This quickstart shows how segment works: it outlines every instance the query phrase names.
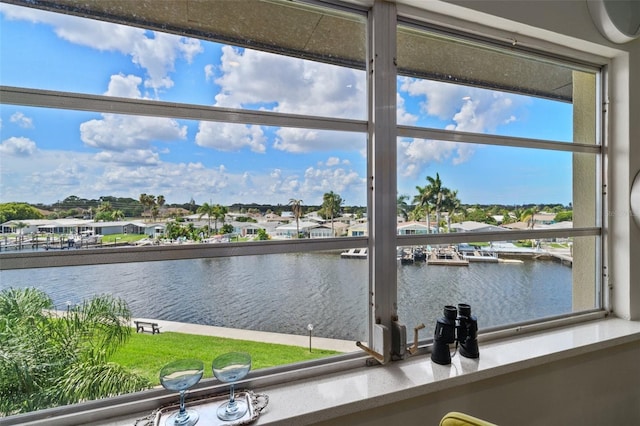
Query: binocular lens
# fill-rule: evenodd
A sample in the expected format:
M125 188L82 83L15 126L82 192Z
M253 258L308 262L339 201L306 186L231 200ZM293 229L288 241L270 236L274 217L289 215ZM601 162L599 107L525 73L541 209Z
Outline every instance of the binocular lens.
M457 316L457 310L454 306L448 305L444 307L444 317L449 320L455 320Z
M461 316L468 317L470 317L471 313L471 309L470 305L466 304L458 304L458 310Z

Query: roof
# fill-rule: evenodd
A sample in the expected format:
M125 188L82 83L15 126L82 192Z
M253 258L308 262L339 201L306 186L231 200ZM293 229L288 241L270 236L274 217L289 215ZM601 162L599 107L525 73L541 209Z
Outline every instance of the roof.
M506 231L505 228L485 223L473 221L465 221L460 223L453 223L451 226L452 229L458 229L464 232L485 231Z

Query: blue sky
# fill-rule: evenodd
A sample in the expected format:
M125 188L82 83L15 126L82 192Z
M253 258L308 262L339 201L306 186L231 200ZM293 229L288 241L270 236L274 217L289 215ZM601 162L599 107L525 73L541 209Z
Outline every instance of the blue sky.
M358 134L117 115L1 105L0 110L0 202L21 201L51 203L71 195L92 199L107 195L137 198L142 193L164 195L168 203L210 202L228 205L236 202L286 204L290 198L302 199L304 204L320 204L324 193L333 191L341 195L347 205L366 205L366 136ZM366 84L364 72L143 30L0 4L0 84L5 85L198 104L333 117L364 119L366 115ZM427 176L439 173L444 185L457 191L462 203L571 203L571 154L413 139L398 139L398 192L414 197L416 185L425 186ZM398 77L398 120L400 124L564 141L572 141L572 109L570 104L456 85Z

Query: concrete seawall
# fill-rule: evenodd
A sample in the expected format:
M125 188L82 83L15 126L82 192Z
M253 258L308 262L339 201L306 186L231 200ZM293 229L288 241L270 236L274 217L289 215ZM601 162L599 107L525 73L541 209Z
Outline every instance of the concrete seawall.
M309 335L296 335L250 330L229 328L195 324L177 322L144 318L133 318L130 326L135 327L135 321L140 321L157 323L161 332L175 332L235 339L261 342L305 347L309 348ZM324 338L312 336L312 348L330 350L347 353L352 352L359 351L354 341Z

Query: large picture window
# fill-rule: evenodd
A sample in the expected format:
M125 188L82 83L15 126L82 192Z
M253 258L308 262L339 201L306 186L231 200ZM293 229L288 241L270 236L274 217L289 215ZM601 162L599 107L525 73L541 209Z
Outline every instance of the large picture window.
M0 4L0 35L4 41L0 59L2 136L0 142L0 292L7 298L12 291L36 288L51 299L47 308L65 314L81 308L84 301L106 294L125 300L131 316L167 324L161 335L179 331L168 324L189 324L226 330L223 337L243 339L242 348L264 352L246 331L260 333L260 344L290 342L296 356L264 355L255 369L285 364L287 370L305 369L315 357L323 363L366 355L355 344L364 341L374 352L398 350L373 330L397 321L409 329L425 323L418 342L425 348L444 305L470 303L483 331L554 319L602 309L602 159L598 105L602 83L598 67L430 26L392 15L339 5L289 1L189 2L189 9L145 9L143 2L130 2L131 10L113 9L109 3L15 1ZM375 41L370 23L387 19L389 34ZM0 406L4 415L16 414L22 408ZM380 53L380 40L397 40ZM7 332L0 323L0 339L9 339Z

